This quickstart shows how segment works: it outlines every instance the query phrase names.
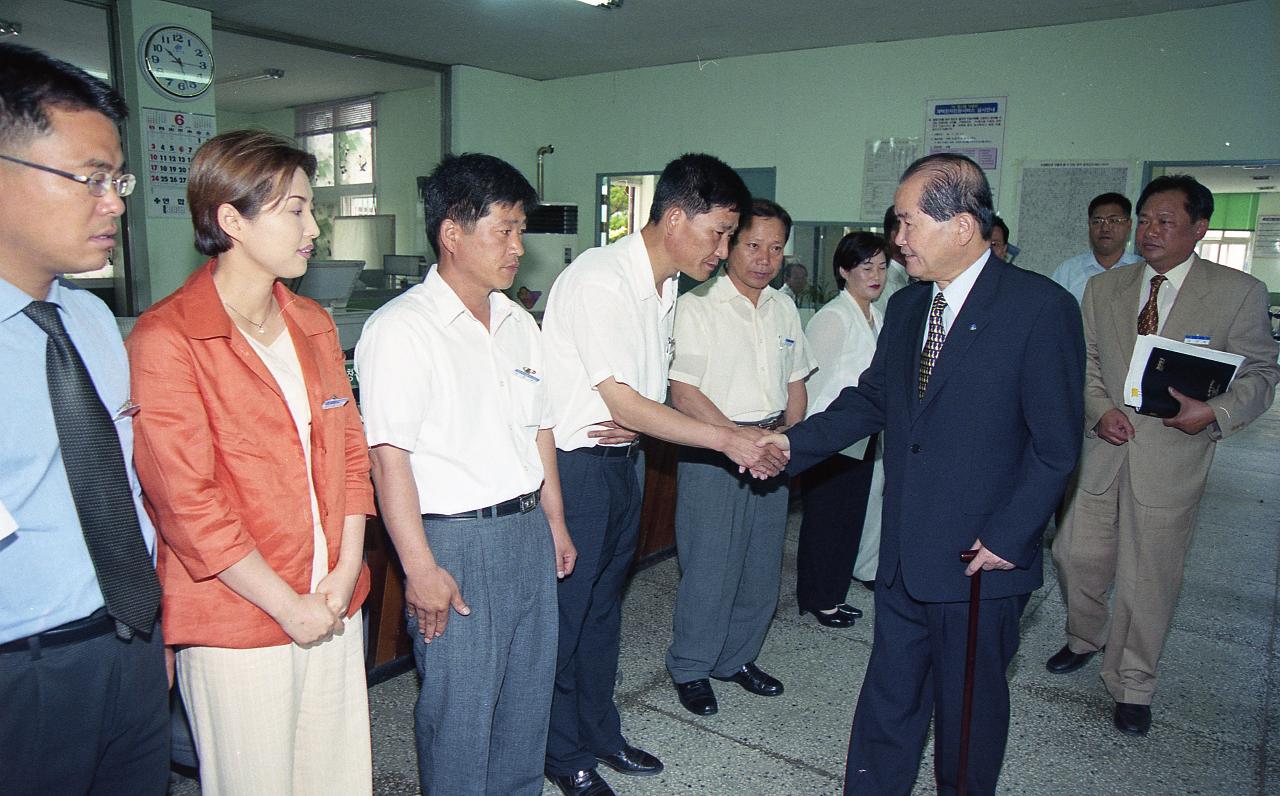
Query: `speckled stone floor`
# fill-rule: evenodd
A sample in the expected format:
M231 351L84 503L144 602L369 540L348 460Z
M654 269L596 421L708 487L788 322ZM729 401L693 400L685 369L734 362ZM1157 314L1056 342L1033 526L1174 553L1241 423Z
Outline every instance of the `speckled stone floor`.
M1034 595L1023 617L1022 647L1012 667L1012 727L999 792L1011 796L1050 794L1256 794L1280 794L1280 672L1277 668L1277 607L1280 595L1280 410L1274 409L1241 434L1220 444L1187 567L1185 584L1163 660L1151 734L1142 740L1122 736L1111 726L1111 702L1100 681L1098 658L1076 673L1055 677L1044 670L1044 661L1062 645L1065 611L1052 571L1046 571L1046 586ZM797 614L794 596L796 511L789 527L781 600L759 664L786 684L785 695L768 699L752 696L735 685L715 683L721 711L710 718L693 717L680 707L663 666L678 574L673 557L635 575L624 602L624 637L617 696L629 740L663 758L667 771L654 778L627 778L601 768L619 794L809 795L838 793L852 712L869 652L873 616L871 593L854 583L848 600L868 613L852 630L827 629ZM410 672L371 688L376 794L417 794L411 708L419 688ZM932 793L931 749L926 749L915 794ZM171 794L199 792L193 782L176 778ZM559 793L548 783L545 796Z

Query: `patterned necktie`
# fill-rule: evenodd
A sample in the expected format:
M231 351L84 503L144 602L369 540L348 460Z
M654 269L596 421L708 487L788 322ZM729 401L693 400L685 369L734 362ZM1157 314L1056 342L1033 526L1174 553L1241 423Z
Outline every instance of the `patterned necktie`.
M1149 298L1139 314L1137 324L1137 333L1140 335L1156 333L1159 326L1159 318L1157 298L1160 287L1167 279L1164 275L1157 274L1150 279L1151 288Z
M64 327L54 303L34 300L22 311L47 334L46 357L47 381L63 462L87 547L109 615L116 620L117 635L128 640L135 631L149 633L154 623L162 591L143 538L119 440L112 419L96 391L86 367Z
M945 339L945 334L942 320L946 302L944 294L940 290L933 300L930 310L927 337L921 355L918 383L918 398L922 400L925 395L929 379Z

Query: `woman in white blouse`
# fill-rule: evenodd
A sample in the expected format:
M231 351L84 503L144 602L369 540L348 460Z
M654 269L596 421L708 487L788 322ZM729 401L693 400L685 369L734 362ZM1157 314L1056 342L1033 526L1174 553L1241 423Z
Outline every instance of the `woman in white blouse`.
M861 542L864 549L864 523L871 514L875 522L867 522L872 536L870 573L862 580L874 579L874 551L878 547L880 491L872 489L873 473L878 471L875 436L858 441L804 474L803 511L797 562L797 599L801 614L809 611L823 626L850 627L862 612L844 602ZM884 238L866 231L847 234L839 243L833 257L833 272L841 292L814 315L804 330L819 369L807 382L809 416L826 409L843 388L855 384L871 361L884 317L874 303L884 289L887 267ZM869 494L876 510L868 512Z

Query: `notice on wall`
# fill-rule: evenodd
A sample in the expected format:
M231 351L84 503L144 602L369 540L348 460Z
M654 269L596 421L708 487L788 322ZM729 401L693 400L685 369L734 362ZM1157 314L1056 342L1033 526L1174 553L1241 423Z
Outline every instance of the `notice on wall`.
M1021 267L1049 275L1065 260L1089 250L1088 227L1088 205L1093 198L1104 192L1126 193L1132 164L1122 160L1054 160L1023 163L1021 171L1017 231L1014 242L1020 249L1016 262Z
M886 137L866 140L861 208L859 219L866 222L878 222L882 219L886 209L893 204L894 195L901 175L911 163L919 157L920 137Z
M186 202L187 175L191 159L197 149L214 135L215 119L214 115L144 108L144 150L147 156L146 193L147 217L189 218L189 212Z
M1280 260L1280 215L1258 215L1256 223L1253 240L1252 260Z
M994 193L998 198L1003 157L1007 109L1007 97L979 97L979 98L933 99L926 100L925 140L925 153L952 152L968 156L980 165L986 173Z

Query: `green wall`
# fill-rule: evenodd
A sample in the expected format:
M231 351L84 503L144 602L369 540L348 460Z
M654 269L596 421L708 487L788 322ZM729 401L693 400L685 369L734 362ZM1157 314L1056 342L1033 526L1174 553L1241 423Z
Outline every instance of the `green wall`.
M1214 196L1214 211L1210 220L1209 229L1220 230L1254 230L1261 193L1221 193Z
M866 138L922 135L926 98L1007 95L1009 107L999 208L1017 236L1018 175L1023 162L1045 159L1119 159L1133 162L1136 176L1143 160L1242 160L1280 157L1280 103L1269 101L1280 78L1278 0L1257 0L1225 6L1103 22L733 58L539 82L463 67L454 69L453 149L490 152L532 173L535 148L550 142L557 150L546 162L547 199L579 203L585 218L594 217L596 173L657 170L682 151L710 151L737 167L777 167L777 198L797 220L855 220L862 190L863 153ZM594 225L584 223L579 244L592 246Z

